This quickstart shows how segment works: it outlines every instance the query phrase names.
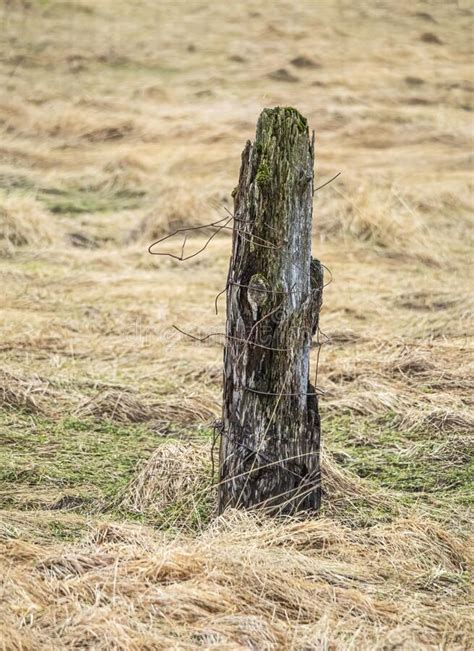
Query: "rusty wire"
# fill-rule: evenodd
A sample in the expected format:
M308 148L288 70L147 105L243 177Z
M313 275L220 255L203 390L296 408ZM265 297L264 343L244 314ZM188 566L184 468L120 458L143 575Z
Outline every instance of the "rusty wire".
M236 223L245 223L224 207L228 216L207 224L177 229L152 243L148 248L150 255L165 256L182 262L194 258L204 251L215 237L222 230L230 230L246 241L251 242L256 246L277 250L281 249L283 243L275 244L266 239L248 232L236 227ZM243 339L222 333L210 333L202 337L195 336L173 324L173 328L182 334L196 341L203 342L215 336L221 336L229 340L241 342L246 346L254 346L270 351L287 353L288 349L274 348L250 340L252 333L262 321L278 311L281 304L266 314L253 325L248 337ZM320 335L329 339L321 330L318 325L316 332L316 345L318 349L316 360L314 387L314 392L298 393L266 392L243 386L235 388L261 395L280 398L305 395L315 397L325 393L317 388L317 384L320 354L323 343L320 339ZM215 229L200 249L190 255L184 256L188 233L210 228ZM276 465L304 481L304 476L297 474L283 463L292 459L270 459L267 454L249 447L239 440L232 442L247 449L254 457L254 461L260 456L263 461L267 461L266 465L257 467L261 469L272 465ZM153 248L180 233L184 233L180 256L167 252L155 252ZM214 450L218 438L224 437L232 440L228 433L224 431L222 421L216 421L212 428L214 433L211 448L212 482L214 482ZM216 314L218 314L218 300L222 294L227 293L230 286L234 286L245 289L250 289L249 285L238 283L229 279L226 285L216 296L214 300ZM259 287L252 287L253 291L265 292L282 295L291 295L292 291L284 291ZM335 176L313 190L313 194L326 186L340 176L340 171ZM332 273L326 266L320 263L322 267L328 271L330 275L329 281L323 284L322 290L333 281ZM254 470L253 465L250 470L242 474L248 475L246 480ZM266 223L267 228L278 232L276 228ZM291 261L292 265L302 269L298 263ZM309 488L309 492L315 488L316 484ZM231 221L234 222L232 227L228 227ZM276 499L279 495L270 499ZM217 486L222 485L220 481ZM231 479L239 478L235 476Z
M294 462L300 459L312 456L319 456L320 451L303 453L281 459L273 457L260 449L256 450L239 439L235 439L229 432L225 430L222 420L217 420L212 424L213 436L211 446L211 476L213 481L215 472L214 452L217 444L220 439L225 438L236 445L246 449L248 453L261 458L265 465L259 465L258 468L252 467L251 469L234 476L230 479L236 479L248 476L256 470L261 470L276 466L289 473L303 481L307 476L299 473L289 467L288 462ZM229 479L219 482L213 486L218 487L230 481Z

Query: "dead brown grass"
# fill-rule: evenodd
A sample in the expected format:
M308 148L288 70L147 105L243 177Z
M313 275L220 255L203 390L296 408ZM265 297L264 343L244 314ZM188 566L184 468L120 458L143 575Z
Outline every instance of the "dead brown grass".
M164 188L159 200L153 208L143 219L136 229L131 231L129 241L138 241L149 244L169 234L184 228L193 228L215 222L222 218L224 202L228 203L226 196L207 197L195 190L185 185ZM174 239L181 240L182 236ZM168 248L171 242L167 241ZM209 233L214 232L210 228Z
M182 443L174 441L159 446L153 454L137 472L120 501L120 507L137 513L160 512L179 503L187 503L187 512L191 511L192 501L199 502L206 493L211 493L214 498L215 490L209 487L211 451L209 447L187 441Z
M374 250L385 256L403 260L418 260L430 266L439 266L447 261L447 254L433 235L426 217L411 204L396 187L382 187L374 177L369 181L365 180L359 184L353 183L340 184L342 188L336 187L332 189L333 200L325 206L320 225L321 233L329 237L341 236L367 244Z
M13 197L0 195L0 255L12 255L20 247L28 246L32 248L44 248L61 242L61 228L50 215L43 208L40 203L29 197Z
M85 399L81 405L75 410L75 415L83 417L92 417L100 420L107 419L121 423L130 423L153 422L163 425L170 423L179 423L183 425L209 420L213 414L212 404L206 403L202 396L183 395L182 398L165 396L158 402L151 396L138 396L128 390L117 391L117 390L106 389L100 391L91 398Z
M65 648L79 644L99 649L188 648L256 648L260 649L321 647L367 649L399 644L407 648L437 648L441 643L452 649L468 649L470 614L459 602L466 590L461 577L469 557L462 542L430 522L411 518L357 532L329 520L271 522L255 515L228 512L197 539L160 541L152 532L140 529L139 540L130 528L93 532L90 543L66 550L58 545L47 550L35 545L13 541L3 547L6 590L2 599L6 617L2 632L7 648L43 648L46 643ZM399 602L400 589L411 594L409 599ZM25 623L19 630L16 623L19 617Z
M26 378L15 375L6 371L0 371L0 406L4 409L19 409L34 413L41 413L47 398L51 398L53 393L49 387L47 382L38 377L32 377Z
M347 470L349 455L418 464L459 481L472 443L471 286L468 261L472 227L472 19L465 3L414 2L397 13L390 2L303 2L165 3L115 0L29 3L18 0L1 5L0 72L5 93L0 102L0 276L2 287L0 403L0 498L1 646L5 649L185 649L466 650L470 648L469 571L470 485L409 493ZM329 269L321 325L328 339L319 359L318 386L322 389L324 514L320 519L270 521L260 514L230 512L215 518L215 487L210 486L209 423L220 414L222 337L199 344L172 330L173 323L198 336L223 331L224 299L216 318L212 300L225 285L230 238L218 235L205 253L186 264L146 254L148 244L172 230L222 218L237 180L240 153L263 106L296 105L316 131L317 184L342 171L340 178L314 195L314 253ZM122 457L117 458L106 493L73 477L98 431L129 444L144 432L157 443L145 446L136 470L123 481ZM70 445L68 474L53 473L62 435ZM187 241L191 251L205 244L204 232ZM164 248L180 254L181 238L176 238Z

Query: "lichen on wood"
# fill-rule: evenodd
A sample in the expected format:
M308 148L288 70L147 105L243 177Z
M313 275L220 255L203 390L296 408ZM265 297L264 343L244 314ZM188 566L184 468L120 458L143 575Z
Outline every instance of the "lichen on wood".
M311 255L313 177L314 149L306 120L295 108L276 108L263 111L258 121L255 142L248 142L243 152L239 183L234 193L234 233L227 287L227 335L224 356L224 384L223 423L220 456L219 506L221 511L228 506L268 508L271 512L290 513L319 509L321 490L319 454L320 424L316 392L309 379L309 356L312 336L316 331L322 296L322 267Z

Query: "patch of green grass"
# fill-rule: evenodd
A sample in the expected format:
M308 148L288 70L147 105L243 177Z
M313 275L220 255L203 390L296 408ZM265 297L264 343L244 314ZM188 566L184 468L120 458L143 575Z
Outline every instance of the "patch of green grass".
M8 192L13 190L18 191L29 191L34 190L35 186L32 180L25 176L20 174L0 173L0 189Z
M16 196L33 196L44 204L47 209L54 214L69 215L88 213L103 213L140 208L147 194L145 190L128 188L111 189L94 187L73 187L69 188L39 187L25 176L6 174L0 174L0 191L5 194L15 192Z
M350 527L359 527L364 528L393 521L398 515L398 510L387 505L381 504L375 505L364 500L364 498L359 498L355 499L349 499L346 503L337 505L337 518ZM322 506L321 515L330 517L334 515L335 509L331 502L331 496L329 495L322 501Z
M462 466L448 464L444 465L442 461L435 462L431 461L425 461L421 455L410 459L394 450L388 450L381 453L368 455L363 459L355 460L349 467L354 470L362 477L369 477L383 486L411 493L442 492L464 489L470 484L474 490L472 479L474 475L474 465L472 461Z
M90 15L94 14L94 8L89 6L80 4L76 2L59 1L45 0L39 0L41 6L45 9L51 11L51 14L56 15L66 14L68 17L73 12L81 14Z
M15 487L21 487L21 494L30 491L33 501L35 490L56 489L59 499L66 494L65 507L88 511L100 504L107 506L129 481L138 462L148 456L161 442L162 438L142 425L123 426L106 421L81 420L69 417L54 421L37 415L33 416L3 412L0 416L0 436L2 443L0 450L0 489L2 494L10 496L2 501L9 506L15 506Z
M361 417L348 413L338 416L332 416L323 422L323 436L340 464L359 476L372 481L379 486L404 493L408 499L418 499L422 493L441 494L451 494L455 492L474 495L474 459L467 446L457 442L456 449L442 448L445 441L444 435L431 432L407 432L397 426L394 415L389 413L382 418Z
M146 193L141 190L135 190L123 189L111 192L102 192L92 189L85 188L66 190L51 188L40 190L38 198L43 201L48 209L55 214L71 214L92 213L124 210L138 208L142 205L142 200Z
M195 530L204 527L211 521L212 517L215 512L216 498L215 492L210 485L204 485L200 488L200 492L192 500L185 498L174 503L166 507L159 512L145 516L147 523L162 529L171 530L181 530L184 528L191 530Z
M49 522L48 527L51 537L57 540L66 542L80 539L85 534L85 528L74 523L72 523L58 517L58 519Z

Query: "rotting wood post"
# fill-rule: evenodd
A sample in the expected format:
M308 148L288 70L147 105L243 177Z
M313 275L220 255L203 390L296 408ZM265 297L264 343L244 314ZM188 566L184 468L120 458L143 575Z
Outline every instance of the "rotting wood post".
M316 392L309 379L309 359L312 336L316 332L322 299L323 279L322 267L311 255L314 147L306 121L295 108L277 108L263 110L258 121L255 142L248 142L243 152L239 183L234 192L234 226L232 252L227 285L227 320L224 359L224 388L220 456L219 511L228 507L267 508L271 513L288 514L319 509L321 497L320 458L320 422Z

